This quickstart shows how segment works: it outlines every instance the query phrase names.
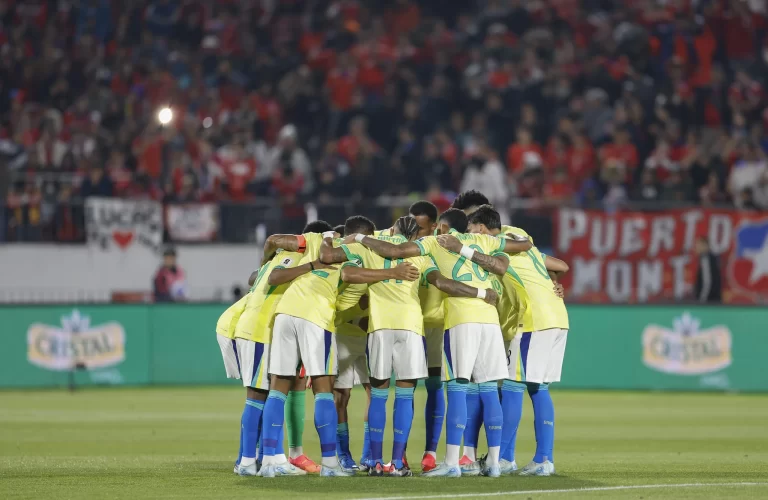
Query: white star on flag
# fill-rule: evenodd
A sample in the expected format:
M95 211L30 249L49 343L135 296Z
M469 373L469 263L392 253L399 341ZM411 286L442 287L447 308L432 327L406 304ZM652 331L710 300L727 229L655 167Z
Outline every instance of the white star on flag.
M752 284L758 281L763 276L768 275L768 237L767 235L762 244L762 247L758 250L750 249L744 251L744 255L750 260L752 261L753 266L750 274L749 283Z

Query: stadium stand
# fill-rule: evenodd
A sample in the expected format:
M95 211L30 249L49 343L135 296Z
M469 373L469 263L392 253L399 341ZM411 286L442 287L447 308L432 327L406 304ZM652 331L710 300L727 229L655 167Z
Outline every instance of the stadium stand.
M547 207L570 204L608 210L697 204L755 210L768 208L768 174L764 76L767 60L765 3L739 0L677 1L482 0L455 2L435 0L200 1L172 0L118 2L91 0L75 15L71 2L54 0L0 1L0 137L2 210L0 239L7 241L84 241L84 199L93 196L157 200L165 204L217 202L221 225L216 240L246 241L258 223L291 230L304 223L307 201L316 204L328 220L342 220L352 204L364 204L377 220L388 222L403 196L425 193L444 209L452 192L473 188L486 192L495 204L515 217L547 219ZM174 112L170 124L158 124L158 111L167 106ZM551 238L545 224L537 238Z

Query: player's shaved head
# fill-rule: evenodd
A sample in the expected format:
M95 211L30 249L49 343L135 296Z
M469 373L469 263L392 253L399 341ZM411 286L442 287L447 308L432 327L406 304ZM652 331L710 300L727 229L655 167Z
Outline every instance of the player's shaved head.
M432 203L424 200L413 203L409 209L409 214L414 217L419 226L418 237L423 237L433 234L436 227L439 212L436 206Z
M491 234L491 232L498 232L501 228L501 223L500 214L490 205L483 205L468 216L468 228L471 233L480 233Z
M343 224L339 224L341 225L338 225L333 228L333 231L340 235L344 235L344 231L345 225Z
M360 215L356 215L348 218L344 225L344 235L358 234L371 235L375 232L375 225L371 220L364 216Z
M432 203L426 200L421 200L412 204L409 209L409 214L415 217L420 216L425 216L433 223L437 221L438 215L438 208Z
M469 190L459 194L450 207L464 211L468 215L473 212L479 207L485 205L489 205L490 203L489 199L483 194L475 190Z
M308 223L304 228L303 233L322 233L328 231L332 231L333 228L328 222L319 220Z
M439 216L439 224L442 233L446 233L448 229L453 229L461 233L466 232L468 223L466 214L462 210L451 208Z

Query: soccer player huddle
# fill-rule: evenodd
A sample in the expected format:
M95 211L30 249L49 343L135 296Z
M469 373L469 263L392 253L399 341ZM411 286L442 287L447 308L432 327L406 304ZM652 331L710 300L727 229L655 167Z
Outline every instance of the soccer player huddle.
M421 465L423 477L497 476L508 474L547 476L553 474L554 408L547 386L560 380L569 323L558 277L569 270L565 262L541 253L522 228L501 225L500 217L483 194L470 190L458 196L451 208L442 214L429 202L419 201L389 229L378 231L366 216L353 216L336 229L321 220L308 224L301 235L271 235L265 244L261 268L250 276L251 291L223 313L215 327L228 378L241 378L247 394L241 421L240 451L234 470L238 475L269 477L313 473L344 478L365 470L369 476L413 476L405 455L414 416L414 393L418 380L424 380L428 398L424 409L426 443ZM519 470L515 460L515 446L525 391L533 403L536 452L530 463ZM363 385L367 398L362 456L357 464L350 450L350 425L347 412L353 386ZM310 385L315 397L314 422L319 438L322 458L319 466L303 453L305 388ZM385 465L382 447L387 418L386 405L393 377L395 382L392 459ZM436 463L436 449L445 424L446 454L443 463ZM479 430L484 424L488 450L482 459L477 453ZM288 455L284 449L284 427L288 434Z

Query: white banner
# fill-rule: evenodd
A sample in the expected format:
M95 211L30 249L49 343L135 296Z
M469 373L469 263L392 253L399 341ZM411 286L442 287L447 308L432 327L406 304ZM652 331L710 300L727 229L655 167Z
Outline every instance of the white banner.
M162 205L156 201L134 200L127 200L116 198L87 198L85 205L87 239L89 243L97 245L106 250L115 249L126 250L130 248L139 247L158 249L162 243L163 232Z
M218 206L214 204L183 204L181 205L169 205L166 209L166 223L170 237L173 241L190 242L212 241L217 235L219 223L219 213Z

